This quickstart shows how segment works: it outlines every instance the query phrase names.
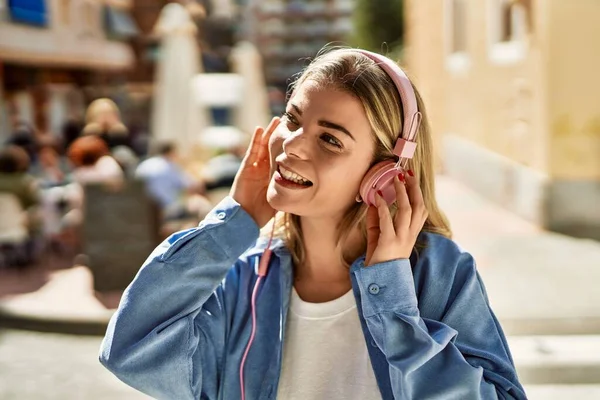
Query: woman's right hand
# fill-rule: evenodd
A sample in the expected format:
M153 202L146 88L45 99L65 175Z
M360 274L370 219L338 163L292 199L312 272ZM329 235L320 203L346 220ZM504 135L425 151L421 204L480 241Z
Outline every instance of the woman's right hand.
M269 183L271 177L270 170L269 140L271 135L279 124L280 120L278 117L274 117L266 128L257 127L253 134L250 145L242 162L231 189L230 194L233 199L238 202L241 206L255 221L261 229L274 215L276 211L271 207L267 201L266 196Z

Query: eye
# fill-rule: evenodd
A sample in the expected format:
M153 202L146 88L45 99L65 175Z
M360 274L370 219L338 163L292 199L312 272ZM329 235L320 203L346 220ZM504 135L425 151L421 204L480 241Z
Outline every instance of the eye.
M292 130L296 130L299 126L299 123L295 117L290 113L288 112L284 112L283 117L284 121L288 126L288 128L292 129L292 127L295 127L296 128Z
M342 144L335 136L325 133L323 134L322 134L320 138L326 143L329 145L331 145L341 149L343 148Z

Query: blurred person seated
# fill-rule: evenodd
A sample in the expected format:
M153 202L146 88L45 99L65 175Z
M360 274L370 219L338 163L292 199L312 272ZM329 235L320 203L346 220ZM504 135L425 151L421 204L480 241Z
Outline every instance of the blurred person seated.
M39 162L38 167L35 171L35 176L38 180L41 191L42 215L44 223L44 234L51 248L61 253L76 248L78 244L77 233L78 219L77 215L81 202L81 187L73 181L58 153L53 146L43 146L38 153Z
M231 149L225 150L208 160L203 169L203 176L205 180L205 184L206 190L210 190L222 188L228 188L232 186L235 177L240 167L246 149L245 145Z
M209 159L202 169L202 174L205 184L206 196L213 206L217 204L223 199L228 196L236 174L241 165L242 159L233 149L219 154Z
M47 187L59 186L67 183L69 179L65 170L65 166L61 164L61 159L58 153L53 146L44 146L39 149L37 156L38 158L38 164L32 171L38 180L42 188Z
M1 246L3 259L7 258L16 251L20 254L18 258L19 264L25 264L34 260L39 254L43 246L42 222L39 211L40 199L40 192L35 178L27 172L30 166L30 158L26 151L21 147L13 145L9 145L0 150L0 194L2 198L0 209L0 224L6 237L2 238Z
M249 136L236 129L221 132L214 130L209 130L204 133L203 144L208 147L216 150L215 155L208 160L201 169L202 173L202 177L205 183L206 195L213 205L215 205L228 195L247 148ZM224 138L225 134L227 134L227 139Z
M36 162L37 142L34 127L23 121L14 121L13 129L8 138L5 144L8 145L15 145L25 150L29 158L28 165Z
M70 193L69 198L73 205L73 210L65 216L69 226L81 227L83 220L84 194L84 186L90 184L102 184L110 188L117 190L123 187L125 183L125 177L123 171L117 162L109 153L108 147L102 139L96 136L84 136L75 140L67 151L67 156L72 165L73 169L71 173L72 181L77 184Z
M128 129L121 121L120 112L115 102L107 98L100 98L92 102L88 107L86 114L86 124L82 131L82 136L96 136L102 139L111 150L118 146L126 146L131 148L130 137Z
M30 165L30 157L24 149L15 145L9 145L0 150L0 192L14 194L19 201L23 209L26 210L39 204L39 190L35 177L28 173Z
M97 136L83 136L76 139L67 150L67 156L72 166L71 176L72 184L67 185L61 195L53 191L53 195L64 196L70 206L68 212L61 218L58 243L65 243L69 246L66 250L70 252L76 252L81 249L81 231L84 223L85 193L85 186L100 184L112 190L120 191L125 183L125 175L120 165L110 154L109 148L104 140Z
M199 221L210 209L210 203L202 196L203 190L203 184L195 180L178 165L178 157L176 147L172 142L162 142L155 145L154 155L140 163L135 172L135 177L145 182L148 194L157 203L161 210L163 220L169 221L190 218Z
M110 184L114 183L118 184L124 182L124 174L122 169L115 159L110 155L108 146L102 139L96 136L85 136L79 138L74 141L67 151L67 155L73 167L72 176L73 180L82 185L93 183L106 183Z
M28 243L30 238L26 214L17 198L14 194L0 192L0 268L26 265L28 262Z

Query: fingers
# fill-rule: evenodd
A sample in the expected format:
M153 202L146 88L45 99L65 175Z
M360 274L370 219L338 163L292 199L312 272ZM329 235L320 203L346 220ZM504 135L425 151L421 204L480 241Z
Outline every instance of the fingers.
M264 129L257 126L254 131L251 140L249 147L246 152L244 159L245 162L250 164L254 163L257 159L259 152L263 134Z
M393 182L396 193L397 211L393 221L387 204L379 192L375 197L376 208L372 207L368 210L367 219L367 254L365 266L372 265L383 260L390 260L398 258L408 258L413 250L416 239L427 218L427 213L419 183L413 176L412 171L408 171L408 176L395 177Z
M378 193L375 197L376 205L378 213L379 226L380 232L380 237L386 240L395 238L395 231L394 226L388 206L382 196Z
M258 150L257 159L258 161L262 161L268 159L269 155L269 141L272 134L278 126L280 121L279 117L273 117L266 129L263 130L261 137L260 145Z
M379 224L379 219L378 212L377 208L373 206L369 206L367 212L366 220L367 240L367 248L365 261L365 265L369 265L370 261L378 243L380 233Z
M421 189L418 181L415 176L406 175L406 192L412 208L412 213L409 230L414 234L418 234L421 230L428 216L428 213L424 201Z
M270 137L280 122L278 117L274 117L269 124L266 129L260 127L256 127L253 133L250 144L243 161L247 165L254 165L258 162L267 160L269 156L269 151L268 146Z
M397 233L404 232L408 230L410 226L412 218L412 208L405 184L396 176L394 179L394 186L396 194L397 210L394 220L394 225Z

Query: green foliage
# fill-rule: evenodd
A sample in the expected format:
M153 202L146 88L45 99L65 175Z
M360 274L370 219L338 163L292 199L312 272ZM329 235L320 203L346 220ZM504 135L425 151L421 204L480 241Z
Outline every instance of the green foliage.
M352 39L352 45L369 50L384 53L397 58L400 54L403 41L404 27L403 0L355 0L355 6L353 18L354 26L354 33Z

